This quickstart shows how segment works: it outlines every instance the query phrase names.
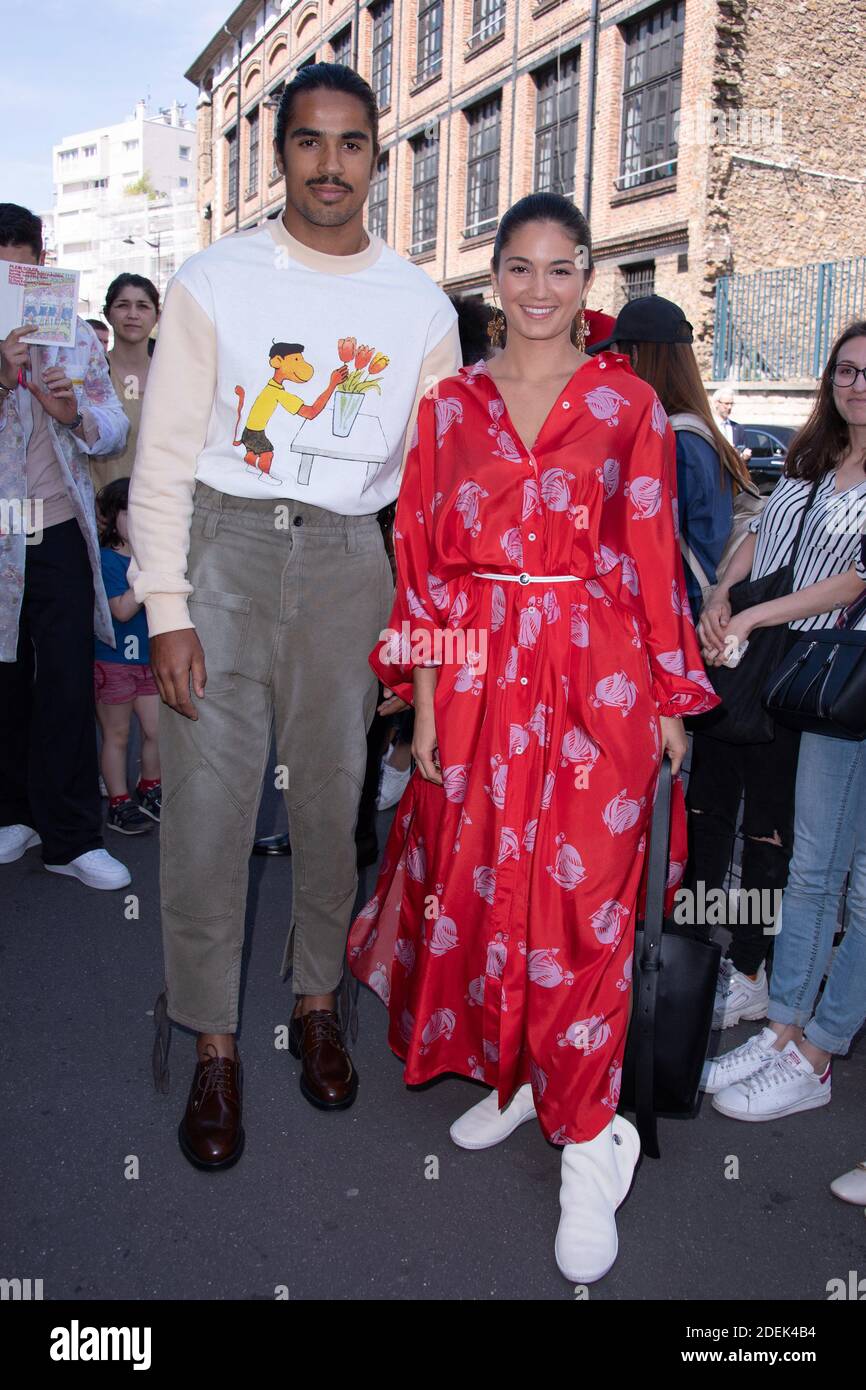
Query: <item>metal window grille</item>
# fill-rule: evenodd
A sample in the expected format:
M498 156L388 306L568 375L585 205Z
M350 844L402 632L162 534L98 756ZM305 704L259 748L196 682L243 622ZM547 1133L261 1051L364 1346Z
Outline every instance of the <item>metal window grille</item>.
M794 380L820 377L834 340L850 321L866 318L866 256L723 277L716 282L713 370L715 380Z
M227 199L226 204L228 211L237 207L238 194L239 163L238 158L238 129L236 127L226 135L227 149Z
M497 96L472 109L468 114L469 127L466 220L464 235L471 236L487 231L496 224L498 209L501 109L501 98Z
M260 129L259 108L255 109L247 115L248 129L248 172L247 195L252 196L258 191L259 183L259 141Z
M387 107L391 102L391 85L393 38L393 0L386 1L372 10L372 61L371 82L379 107Z
M351 66L352 52L352 28L350 24L332 38L333 63Z
M617 187L625 189L670 176L676 172L681 98L681 77L684 31L684 0L676 0L635 21L624 29L626 47L623 98L621 164Z
M415 75L416 81L421 81L436 75L442 69L443 43L444 0L420 0L418 11L417 46L417 70Z
M575 189L578 124L579 54L576 49L541 69L536 76L535 191L570 195Z
M413 202L411 254L420 254L433 249L436 243L439 139L438 128L430 137L424 136L417 138L413 143Z
M506 16L506 0L473 0L472 11L472 28L469 40L469 46L474 47L486 42L504 29Z
M368 208L368 229L383 239L387 239L387 221L389 174L389 162L387 154L379 159L370 185Z
M285 87L285 81L280 81L271 91L266 105L271 105L272 113L272 130L275 134L277 112ZM276 161L276 151L272 145L269 179L272 183L279 176L279 172Z
M628 301L655 293L655 261L650 261L628 266L623 268L626 296Z

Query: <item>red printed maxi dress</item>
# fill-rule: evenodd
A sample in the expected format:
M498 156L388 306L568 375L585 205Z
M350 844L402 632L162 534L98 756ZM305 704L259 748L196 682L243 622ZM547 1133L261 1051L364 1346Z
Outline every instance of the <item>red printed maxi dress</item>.
M411 701L413 665L441 663L434 700L442 788L414 773L396 811L374 895L351 925L348 965L390 1008L389 1046L405 1061L405 1082L416 1085L446 1071L478 1078L497 1088L501 1104L530 1079L542 1130L554 1144L590 1140L609 1123L617 1107L628 1016L636 907L660 756L660 716L706 712L718 703L704 672L687 601L677 539L674 437L658 398L619 355L603 353L580 366L558 398L529 452L516 434L498 389L483 362L441 383L437 400L423 400L398 502L395 525L398 583L389 636L370 657L383 683ZM684 868L684 809L678 784L670 889ZM475 572L532 577L521 582L476 577ZM575 575L574 582L535 582L536 576Z

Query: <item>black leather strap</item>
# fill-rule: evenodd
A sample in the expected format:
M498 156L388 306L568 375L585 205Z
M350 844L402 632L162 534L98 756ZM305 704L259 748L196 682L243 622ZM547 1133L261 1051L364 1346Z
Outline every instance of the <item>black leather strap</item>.
M642 949L639 965L639 985L634 1001L636 1038L635 1083L636 1121L643 1151L649 1157L659 1158L654 1101L654 1038L664 912L664 900L667 883L669 855L672 775L670 758L664 754L659 773L658 786L652 818L648 851L648 865Z

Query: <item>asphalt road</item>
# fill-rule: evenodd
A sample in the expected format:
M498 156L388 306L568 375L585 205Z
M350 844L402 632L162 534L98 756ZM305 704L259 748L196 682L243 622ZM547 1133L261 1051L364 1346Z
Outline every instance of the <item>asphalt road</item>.
M362 990L356 1058L361 1081L358 1103L346 1113L322 1114L302 1100L296 1061L274 1045L275 1030L288 1022L292 992L278 977L290 902L291 860L252 860L248 915L248 954L240 1045L245 1067L246 1156L226 1174L201 1174L182 1158L175 1138L194 1063L191 1036L175 1028L171 1053L172 1093L157 1095L151 1081L152 1007L161 986L157 837L107 836L134 873L132 887L106 894L42 871L37 850L0 871L4 1081L2 1278L42 1278L45 1299L271 1299L282 1285L291 1299L574 1299L552 1258L558 1211L559 1153L529 1124L498 1149L472 1154L455 1149L447 1135L451 1121L484 1093L472 1082L450 1078L410 1092L385 1042L385 1011L374 995ZM693 1122L661 1121L662 1160L642 1160L631 1195L619 1212L620 1256L612 1272L590 1291L591 1300L825 1300L828 1280L866 1274L865 1213L830 1197L828 1182L866 1155L866 1046L862 1037L849 1058L836 1064L831 1106L777 1123L744 1125L704 1107ZM259 814L261 834L279 827L279 812L271 794ZM126 920L123 903L131 891L140 899L139 920ZM373 891L374 868L362 875L358 905ZM748 1035L746 1025L725 1035L725 1046ZM379 816L381 845L392 813Z

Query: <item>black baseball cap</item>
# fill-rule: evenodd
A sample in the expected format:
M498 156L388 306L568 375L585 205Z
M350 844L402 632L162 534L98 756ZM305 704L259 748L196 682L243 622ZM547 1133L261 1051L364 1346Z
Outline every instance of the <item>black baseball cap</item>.
M587 347L586 351L591 355L610 349L613 342L646 342L691 344L693 340L692 326L678 305L658 295L650 295L631 300L625 304L619 313L610 337Z

